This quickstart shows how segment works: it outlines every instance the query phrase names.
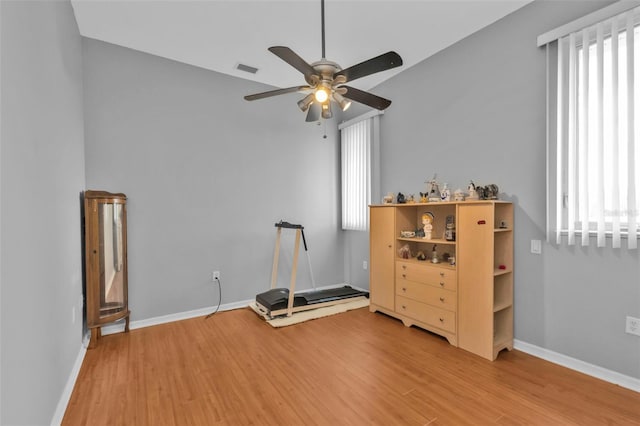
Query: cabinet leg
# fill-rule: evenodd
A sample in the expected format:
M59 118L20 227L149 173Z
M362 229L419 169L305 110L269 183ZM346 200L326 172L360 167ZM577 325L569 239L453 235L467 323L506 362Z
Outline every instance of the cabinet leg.
M129 314L128 314L125 319L125 327L124 331L127 332L129 332L130 329L129 326L130 319Z
M91 332L88 348L93 349L97 346L97 342L100 336L100 328L91 328L90 332Z

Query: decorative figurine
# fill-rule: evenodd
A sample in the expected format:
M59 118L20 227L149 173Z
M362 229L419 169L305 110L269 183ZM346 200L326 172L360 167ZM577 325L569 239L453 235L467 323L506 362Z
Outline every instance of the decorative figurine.
M470 181L470 183L468 187L468 194L467 199L470 200L477 200L479 199L478 192L477 194L475 183L474 185L473 181Z
M427 203L428 201L428 194L426 191L425 193L421 192L420 193L420 203Z
M400 204L405 204L406 202L405 196L400 191L397 196L397 203Z
M438 257L437 250L436 252L437 245L434 245L432 251L432 257L431 262L435 264L440 262L439 258Z
M422 251L418 251L416 258L416 259L420 261L424 261L426 260L426 256L424 252Z
M464 201L465 199L464 193L461 189L457 189L454 193L454 201Z
M440 196L441 201L446 202L450 201L451 195L451 193L447 183L446 184L445 182L442 190Z
M415 195L411 194L407 197L406 202L406 203L410 204L414 204L415 202L414 196Z
M497 185L493 184L490 184L485 187L487 199L494 200L498 199L499 190Z
M428 182L429 186L429 190L428 199L429 202L437 202L441 201L441 199L439 187L434 175L434 179Z
M411 256L411 252L410 248L408 244L404 244L398 251L399 257L403 259L409 259Z
M476 189L478 197L480 200L484 200L487 199L486 194L486 187L481 186L477 186Z
M455 224L455 220L453 215L448 215L446 219L445 232L444 234L445 240L450 241L455 241L456 237Z
M434 219L434 217L433 213L429 212L425 212L422 216L422 220L424 235L423 239L431 239L432 237L432 231L433 227L432 223Z
M383 197L383 204L391 204L393 203L394 195L393 193L389 193Z

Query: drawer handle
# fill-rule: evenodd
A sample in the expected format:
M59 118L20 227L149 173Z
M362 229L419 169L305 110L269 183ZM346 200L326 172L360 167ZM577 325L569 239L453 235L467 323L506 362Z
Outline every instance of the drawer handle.
M444 318L440 317L439 320L441 323L444 323Z
M404 310L406 310L406 307L407 306L403 305L400 307Z
M393 245L388 245L388 248L391 248L392 246Z
M480 220L476 223L479 225L483 225L486 224L486 221L484 220Z
M402 274L402 277L405 278L406 278L406 274Z
M446 284L443 282L438 283L442 286L443 286Z
M442 303L443 301L444 303L445 299L444 297L440 297L439 299Z
M408 267L406 265L402 265L402 268L405 269Z
M440 276L443 277L444 277L445 273L444 275L444 272L440 272Z
M406 292L406 287L402 287L402 291L405 292Z

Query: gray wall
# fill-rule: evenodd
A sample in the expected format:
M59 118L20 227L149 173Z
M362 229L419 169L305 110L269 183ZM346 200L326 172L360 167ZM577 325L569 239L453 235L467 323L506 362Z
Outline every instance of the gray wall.
M543 245L543 255L529 253L531 239L545 240L545 50L536 46L536 36L601 7L611 2L536 1L382 84L373 91L394 101L382 119L382 193L391 192L417 193L425 188L424 181L437 172L440 181L449 183L453 189L465 188L470 179L480 184L497 183L506 198L515 202L515 335L517 339L640 379L640 338L624 333L625 315L640 316L640 259L637 251ZM361 263L354 261L350 275L360 274ZM366 257L367 252L349 253L354 260ZM363 246L352 241L354 247Z
M81 347L82 334L80 297L82 293L82 279L79 193L84 189L84 173L81 41L70 4L66 2L19 2L1 1L1 55L2 128L1 137L1 281L2 285L1 316L2 351L1 356L2 415L0 424L49 424ZM76 319L72 323L72 310Z
M211 282L211 270L221 270L223 303L247 300L269 288L276 232L273 224L281 219L304 224L316 283L320 286L340 283L344 281L343 250L339 211L339 155L335 125L327 125L327 139L323 139L324 127L304 122L305 115L297 107L295 94L251 102L244 101L243 95L270 89L265 86L93 40L85 39L83 49L85 85L86 167L87 188L123 192L128 196L129 279L132 319L137 320L208 307L217 304L217 290ZM293 232L283 232L279 281L281 286L288 287L293 253ZM307 260L302 252L298 270L298 288L309 288L311 281Z

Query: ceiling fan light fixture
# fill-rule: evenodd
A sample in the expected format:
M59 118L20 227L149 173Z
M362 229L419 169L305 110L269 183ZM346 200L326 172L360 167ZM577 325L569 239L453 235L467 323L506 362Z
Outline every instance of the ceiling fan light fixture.
M339 104L342 111L346 111L351 105L351 101L350 101L346 99L339 93L335 92L333 95L334 100Z
M326 102L322 104L322 112L321 114L323 119L330 119L332 116L330 102Z
M324 103L328 99L329 95L327 90L324 86L320 86L315 92L315 100L320 103Z
M300 109L304 112L307 111L310 105L314 100L314 94L312 93L310 94L309 94L304 98L300 100L297 104Z

